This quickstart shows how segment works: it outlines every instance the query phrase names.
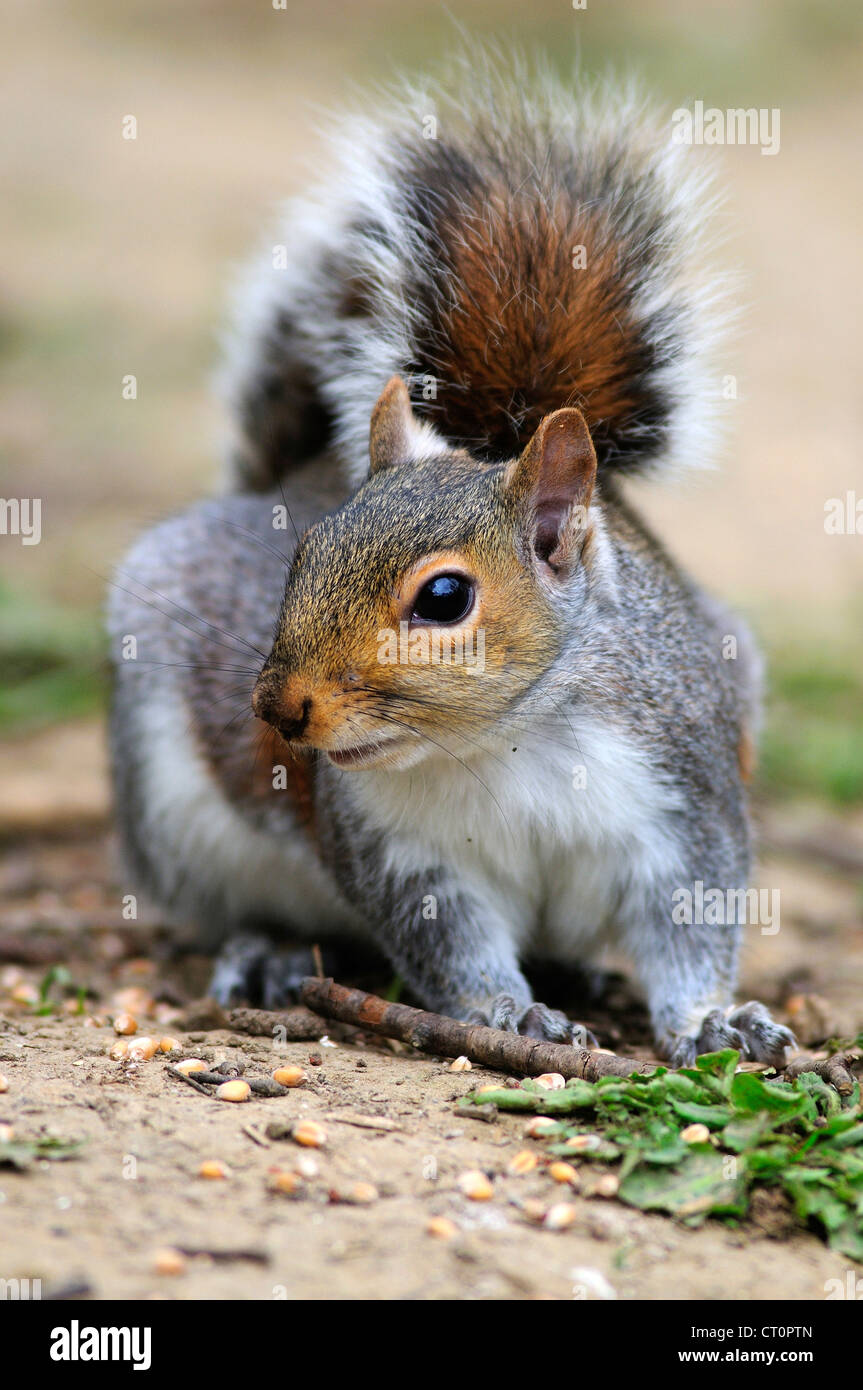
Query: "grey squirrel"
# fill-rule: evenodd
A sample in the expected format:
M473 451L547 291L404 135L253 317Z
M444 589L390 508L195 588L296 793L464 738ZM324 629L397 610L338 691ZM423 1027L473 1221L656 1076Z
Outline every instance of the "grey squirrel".
M111 738L117 813L129 871L168 916L222 949L213 988L224 1001L257 989L272 1006L288 979L266 935L323 940L342 933L378 949L425 1007L550 1039L584 1039L584 1030L534 998L520 965L526 956L579 966L608 940L627 950L644 988L658 1046L674 1066L722 1045L777 1064L794 1038L756 1002L734 1008L736 966L751 859L745 786L758 712L759 662L743 625L682 574L624 499L621 475L705 461L714 439L710 352L722 318L720 279L701 269L711 195L668 134L625 95L574 90L521 68L504 74L490 66L414 103L399 98L379 116L345 122L338 170L318 192L289 206L266 267L243 286L222 384L237 427L228 490L145 533L119 570L108 616L115 675ZM676 895L700 884L732 905L724 926L675 920Z

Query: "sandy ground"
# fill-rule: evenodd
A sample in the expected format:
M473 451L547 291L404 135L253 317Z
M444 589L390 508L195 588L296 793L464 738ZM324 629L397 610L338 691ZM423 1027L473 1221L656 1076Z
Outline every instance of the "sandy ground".
M584 1268L601 1271L621 1299L820 1299L827 1279L844 1278L849 1260L829 1252L815 1233L795 1232L767 1213L733 1231L713 1221L695 1231L597 1197L576 1194L577 1223L564 1233L536 1229L517 1204L530 1197L551 1205L562 1192L541 1170L518 1178L506 1173L507 1161L526 1144L521 1117L502 1115L489 1125L456 1114L457 1098L495 1075L477 1067L469 1075L381 1042L283 1045L227 1032L182 1031L173 1020L176 1009L202 992L208 967L203 957L170 958L156 917L122 925L110 832L105 827L99 727L86 724L42 737L42 762L50 769L62 754L76 795L67 806L25 742L0 765L6 796L0 823L7 840L0 892L0 1069L10 1084L0 1099L0 1118L22 1139L49 1136L87 1141L78 1157L62 1162L39 1161L26 1172L0 1169L4 1277L42 1279L44 1293L82 1289L95 1298L256 1298L493 1299L571 1298ZM863 1026L863 914L853 864L863 858L863 822L825 823L822 814L801 808L767 817L761 881L782 891L780 934L748 940L743 988L779 1005L803 990L829 999L828 1031ZM141 1015L140 1032L177 1035L185 1052L212 1063L240 1057L251 1076L265 1076L285 1061L303 1066L309 1081L285 1097L231 1105L207 1098L169 1076L161 1059L130 1067L105 1055L115 1036L107 1021L133 987L157 1000L158 1018ZM62 1012L40 1017L18 1000L60 958L76 986L87 987L86 1020ZM270 1123L318 1119L328 1132L327 1145L314 1153L265 1134ZM635 1004L616 1016L619 1035L600 1037L623 1051L639 1051L643 1017ZM270 1191L271 1168L292 1172L303 1154L318 1165L294 1197ZM493 1177L494 1197L485 1204L470 1203L457 1188L458 1175L478 1167ZM177 1277L156 1274L153 1259L164 1245L195 1252ZM802 840L849 859L846 872L788 850ZM427 1234L431 1216L451 1217L457 1233L447 1241ZM220 1159L230 1175L210 1182L197 1175L202 1161ZM356 1182L374 1185L378 1198L366 1207L350 1201ZM14 800L19 793L23 821L14 831Z

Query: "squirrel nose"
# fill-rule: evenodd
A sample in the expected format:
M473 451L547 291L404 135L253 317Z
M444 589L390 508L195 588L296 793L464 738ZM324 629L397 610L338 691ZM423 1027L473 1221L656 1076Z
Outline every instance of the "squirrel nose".
M313 702L310 696L293 691L282 682L276 685L266 680L258 681L252 695L252 706L254 715L273 726L286 740L298 740L305 731L309 722Z
M301 737L308 725L312 704L311 698L307 697L298 702L293 702L289 705L283 700L277 719L273 721L279 733L287 740L295 740Z

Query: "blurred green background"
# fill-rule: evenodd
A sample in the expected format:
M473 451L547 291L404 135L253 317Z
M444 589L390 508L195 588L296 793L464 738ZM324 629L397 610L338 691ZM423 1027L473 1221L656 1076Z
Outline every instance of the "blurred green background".
M274 206L321 164L321 114L402 73L432 68L454 44L484 39L539 50L567 74L577 55L585 71L635 72L669 109L701 98L707 105L781 108L781 152L773 159L750 147L704 150L728 191L726 264L741 269L747 313L722 367L738 379L723 470L693 482L638 493L670 547L701 579L747 612L769 655L769 703L760 776L770 796L810 795L849 807L863 800L863 536L827 536L823 504L863 485L859 337L863 300L859 252L859 153L863 143L863 7L854 2L595 0L576 11L569 0L432 5L424 0L319 0L275 10L270 0L125 0L124 4L8 2L0 99L4 198L0 367L2 394L2 496L41 496L43 539L37 547L0 535L0 736L9 739L63 720L96 715L104 699L100 608L110 568L141 527L217 483L221 418L209 386L233 270L262 235ZM138 400L122 400L121 379L130 372L138 379ZM126 114L138 118L138 140L120 138Z

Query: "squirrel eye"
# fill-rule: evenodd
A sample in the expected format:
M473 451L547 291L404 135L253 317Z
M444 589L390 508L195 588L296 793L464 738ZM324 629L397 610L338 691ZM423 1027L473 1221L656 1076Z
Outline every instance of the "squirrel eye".
M456 574L439 574L425 584L419 591L414 601L412 618L435 624L449 624L458 622L468 614L474 602L474 588L470 581Z

